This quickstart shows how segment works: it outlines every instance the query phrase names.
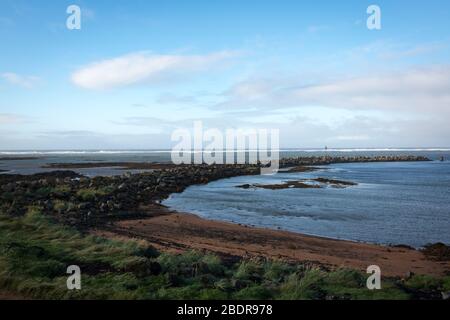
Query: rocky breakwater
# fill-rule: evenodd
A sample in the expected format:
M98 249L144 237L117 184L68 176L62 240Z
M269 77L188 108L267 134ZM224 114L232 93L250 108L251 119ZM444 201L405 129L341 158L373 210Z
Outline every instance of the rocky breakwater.
M116 219L146 216L148 206L157 204L172 193L181 192L188 186L196 184L203 184L220 179L237 176L260 174L260 165L188 165L158 164L158 168L150 172L135 174L125 174L120 176L104 177L100 176L91 178L80 175L72 171L57 171L32 175L16 175L0 174L0 212L15 216L23 215L32 207L36 207L44 213L51 215L63 222L73 225L93 225ZM427 161L427 158L411 156L381 156L377 157L303 157L281 159L280 168L320 165L335 163L366 162L397 161Z
M70 171L61 171L32 175L0 175L0 212L15 216L23 215L32 207L36 207L43 212L52 216L63 222L73 225L90 226L113 219L128 218L135 216L142 216L146 214L145 207L157 203L175 192L180 192L190 185L207 183L214 180L235 176L259 174L259 167L248 165L182 165L166 169L156 170L152 172L109 177L85 177Z
M376 162L402 162L425 161L431 161L429 158L421 156L399 155L392 156L380 156L368 157L364 156L338 157L331 156L309 157L293 157L280 159L280 166L281 168L297 166L306 166L323 165L327 165L337 163L353 163Z

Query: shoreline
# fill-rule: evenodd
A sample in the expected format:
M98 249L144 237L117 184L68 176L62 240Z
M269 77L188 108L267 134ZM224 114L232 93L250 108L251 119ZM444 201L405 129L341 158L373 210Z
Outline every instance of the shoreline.
M101 234L110 237L127 237L143 239L161 250L180 252L193 249L212 252L229 257L277 259L293 262L307 261L332 268L342 266L364 271L370 265L376 264L381 267L383 274L391 276L402 276L411 272L419 274L442 275L450 270L450 262L433 261L421 251L399 246L394 247L321 237L287 231L246 226L235 223L204 219L192 214L172 211L158 203L174 193L182 192L189 186L237 176L258 174L260 167L248 165L188 165L174 166L170 164L154 163L144 163L148 166L155 166L151 172L138 174L127 174L113 177L99 176L91 178L69 171L55 171L31 175L0 175L3 212L12 216L21 216L29 206L37 207L60 223L67 224L86 231ZM313 166L347 162L418 161L430 161L426 157L400 156L384 157L358 157L333 158L329 157L293 158L283 159L279 166L293 172L300 172L314 170ZM105 165L101 162L94 165ZM78 164L66 164L72 166Z
M174 211L162 205L146 208L148 216L144 218L140 218L117 221L108 226L92 229L92 233L110 238L122 237L143 239L159 250L177 253L193 250L207 251L226 257L237 257L247 259L266 259L281 260L289 263L306 262L316 265L324 266L331 269L341 267L358 269L364 272L369 265L379 265L384 276L403 277L409 273L442 276L450 271L450 261L435 261L428 258L422 251L400 246L390 246L330 238L299 233L289 231L255 227L229 222L205 219L194 214Z

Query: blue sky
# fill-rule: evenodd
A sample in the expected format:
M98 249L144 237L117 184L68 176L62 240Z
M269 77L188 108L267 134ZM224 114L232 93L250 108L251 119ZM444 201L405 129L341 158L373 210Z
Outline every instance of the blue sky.
M450 2L446 1L193 1L100 1L0 0L0 149L171 148L170 135L177 127L191 128L194 120L202 120L206 128L280 128L281 147L448 147L450 104ZM367 30L367 6L375 4L381 8L382 30ZM81 30L68 30L66 7L76 3L81 9Z

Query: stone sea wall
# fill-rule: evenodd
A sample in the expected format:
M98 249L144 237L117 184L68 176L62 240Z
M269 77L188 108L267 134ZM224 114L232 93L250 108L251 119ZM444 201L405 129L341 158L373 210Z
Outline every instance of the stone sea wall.
M182 192L186 187L196 184L203 184L219 179L237 176L260 174L260 167L256 165L182 165L178 166L168 165L166 170L162 164L161 169L150 172L109 177L100 176L91 178L80 175L72 171L57 171L32 175L16 175L0 174L0 211L13 216L19 216L24 214L33 206L63 222L73 225L93 225L115 219L128 218L147 214L145 207L156 204L161 200L167 198L171 193ZM280 160L280 167L323 165L334 163L357 162L402 161L428 161L425 157L402 156L393 156L389 157L310 157L288 158Z

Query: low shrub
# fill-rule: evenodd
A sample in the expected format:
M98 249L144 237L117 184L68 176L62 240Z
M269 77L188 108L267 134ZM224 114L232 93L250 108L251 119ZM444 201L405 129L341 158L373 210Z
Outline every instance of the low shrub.
M436 297L436 292L450 291L450 277L439 279L428 276L414 276L406 282L387 278L383 279L382 290L368 290L365 285L367 275L355 270L341 268L333 271L322 270L308 263L289 264L279 261L244 260L234 264L224 263L219 256L197 251L190 251L180 254L160 253L143 241L127 240L113 240L91 235L82 234L74 229L54 223L48 217L41 215L39 207L28 207L26 215L14 218L0 212L0 288L28 297L43 299L242 299L405 299L417 297L410 292L419 291L421 297ZM73 264L80 266L82 273L82 290L66 290L67 266Z

